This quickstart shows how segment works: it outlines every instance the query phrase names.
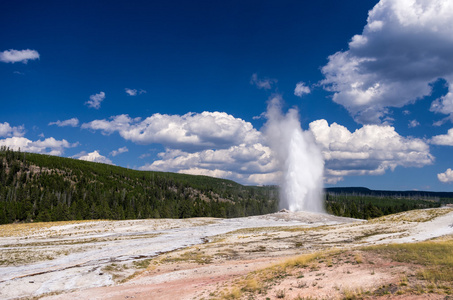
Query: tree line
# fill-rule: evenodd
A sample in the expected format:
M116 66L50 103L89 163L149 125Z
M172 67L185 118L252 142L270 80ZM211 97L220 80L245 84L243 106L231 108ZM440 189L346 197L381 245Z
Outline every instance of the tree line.
M109 165L59 157L15 151L2 147L0 151L0 224L16 222L74 220L99 219L114 219L169 218L214 217L229 218L271 213L278 209L278 193L276 187L253 187L243 186L232 181L208 177L159 172L137 171Z
M399 197L397 198L390 195L386 197L380 197L365 194L359 195L347 193L336 193L327 191L325 195L325 200L326 212L339 216L363 219L369 219L410 210L428 208L432 208L441 206L440 201L426 200L416 200L409 198Z

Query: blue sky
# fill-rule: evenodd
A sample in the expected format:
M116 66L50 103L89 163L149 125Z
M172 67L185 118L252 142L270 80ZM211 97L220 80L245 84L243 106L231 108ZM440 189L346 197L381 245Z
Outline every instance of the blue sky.
M279 167L261 131L269 99L278 96L284 100L284 110L298 107L302 128L312 132L325 160L324 182L326 186L364 186L375 189L453 191L452 131L453 95L453 5L450 0L296 1L19 1L5 2L0 13L1 38L0 59L0 144L28 151L109 163L134 169L179 172L224 177L246 184L271 184L277 181Z

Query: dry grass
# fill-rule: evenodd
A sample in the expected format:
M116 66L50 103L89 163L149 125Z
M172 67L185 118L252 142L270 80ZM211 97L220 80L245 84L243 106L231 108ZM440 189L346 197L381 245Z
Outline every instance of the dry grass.
M383 255L395 261L412 265L414 266L415 272L409 280L406 274L400 278L398 294L421 294L428 293L445 294L449 295L453 294L453 237L451 236L439 239L430 241L407 244L395 244L367 247L362 250L366 251L370 251L379 255Z
M444 215L453 212L453 208L446 208L438 209L435 208L433 209L413 210L385 216L368 221L371 223L390 222L390 223L397 222L411 222L409 223L418 222L427 222Z
M285 278L291 276L300 277L300 272L295 271L301 268L314 268L327 257L339 252L335 250L330 251L325 251L297 256L283 260L264 269L252 272L240 279L236 281L230 289L227 289L221 293L220 299L240 299L248 295L249 298L253 298L253 294L264 294L271 286L276 284ZM286 290L280 289L276 291L275 298L281 299L285 298Z
M397 275L395 283L381 285L371 290L366 291L361 289L344 287L338 290L341 294L343 299L360 299L368 297L379 297L389 295L418 295L428 293L442 295L453 295L453 236L431 241L408 244L395 244L375 246L345 252L339 250L325 251L289 258L263 269L252 272L233 283L229 289L225 289L220 295L220 299L254 299L259 296L269 295L271 299L284 299L287 292L279 285L288 280L297 280L304 269L308 272L321 268L330 267L339 263L361 264L369 267L375 263L369 261L369 257L381 257L396 262L407 264L412 271L406 274ZM307 282L297 281L297 287L306 287ZM371 274L374 275L374 269L370 269Z
M438 240L408 244L394 244L382 246L376 246L364 248L369 251L374 251L387 256L399 262L412 263L418 264L425 267L418 272L419 279L434 281L453 281L453 240Z
M210 264L212 261L213 257L209 255L206 255L205 252L198 249L194 249L196 250L188 251L179 251L165 257L159 260L160 263L184 262L188 262L200 264Z
M65 256L74 253L83 252L88 250L86 249L91 249L95 246L93 245L89 246L77 247L66 248L64 249L58 248L53 249L48 247L41 248L37 247L35 248L27 247L16 249L11 249L5 248L0 250L0 266L19 266L34 263L45 261L53 260L59 257Z
M97 222L103 220L86 220L82 221L69 221L47 222L25 223L21 223L0 225L0 237L10 237L25 236L29 236L39 232L39 231L47 229L54 226L59 226L77 224L81 224L91 222Z
M149 267L152 260L153 259L143 259L145 260L133 261L132 264L133 264L135 268L142 269L147 269Z
M343 299L346 300L361 299L363 294L364 293L362 289L353 289L346 287L342 289Z
M357 264L359 264L363 263L363 258L361 254L359 253L357 253L354 257L355 260Z
M273 267L283 267L283 269L291 268L296 267L308 267L310 262L321 259L327 255L327 252L319 252L317 253L307 254L292 258L286 260L281 263L273 265L275 266Z

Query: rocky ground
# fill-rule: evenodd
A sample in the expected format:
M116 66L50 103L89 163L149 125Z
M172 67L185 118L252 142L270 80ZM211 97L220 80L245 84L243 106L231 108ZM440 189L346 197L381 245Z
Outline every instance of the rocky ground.
M368 221L343 218L322 214L284 211L268 215L234 219L202 218L177 220L96 221L0 225L0 299L36 298L51 299L211 299L223 298L284 299L331 299L352 298L358 294L376 298L391 296L398 299L444 299L448 296L448 289L416 293L417 280L413 275L419 266L409 263L398 263L383 255L363 250L363 246L413 242L441 238L451 238L453 234L453 209L443 208L408 212ZM314 255L308 263L287 263L304 254L308 257Z

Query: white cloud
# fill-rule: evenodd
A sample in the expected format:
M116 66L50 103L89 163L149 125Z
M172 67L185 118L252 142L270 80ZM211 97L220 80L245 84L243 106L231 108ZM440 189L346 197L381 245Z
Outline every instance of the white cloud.
M19 50L9 49L11 50L6 50L2 52L0 52L0 60L1 62L10 63L21 62L25 64L29 61L27 60L32 60L39 59L40 55L37 51L28 49L24 50Z
M310 123L310 130L321 148L325 163L325 183L335 184L346 176L361 175L382 175L388 170L392 170L399 166L404 167L420 167L434 163L434 158L430 153L428 144L421 139L401 137L392 126L366 125L354 132L350 132L346 127L334 123L330 125L324 120L318 120ZM260 134L256 142L252 143L233 144L227 148L217 149L203 149L199 151L186 151L170 147L164 152L158 154L158 159L141 167L142 170L166 171L228 178L240 182L248 184L275 184L280 177L278 162L269 147L264 144L264 137Z
M136 96L138 91L135 89L131 89L125 88L125 92L129 95L132 96Z
M380 124L388 113L388 107L401 107L431 94L433 86L429 85L441 77L449 83L449 93L432 104L431 111L447 114L453 113L453 97L451 93L453 89L453 24L453 1L447 0L381 0L369 13L367 23L361 35L355 35L349 44L349 50L338 52L330 56L328 64L322 68L325 79L321 82L326 90L334 92L333 100L347 109L357 122L364 124Z
M153 154L149 153L145 153L141 155L140 154L139 158L142 159L149 157Z
M258 143L251 145L244 144L232 146L226 149L214 150L210 149L192 153L185 152L180 150L168 149L164 152L158 154L160 159L140 168L143 170L166 171L226 178L249 184L272 184L277 177L275 174L278 168L277 163L273 158L270 148Z
M117 150L112 151L110 154L112 156L118 156L116 155L121 154L129 151L127 147L125 146L126 147L122 147Z
M341 180L343 176L354 175L377 175L384 174L387 169L392 170L398 166L407 167L420 167L434 163L434 158L429 151L429 146L425 141L415 138L406 138L399 135L392 126L366 125L352 133L345 127L336 123L328 124L326 120L318 120L310 123L310 129L313 133L317 142L321 146L326 165L326 174L328 178L336 178Z
M277 80L275 79L263 78L265 79L259 79L256 73L254 73L251 78L250 83L251 84L256 86L260 89L271 89L273 84L277 82Z
M271 176L264 175L275 172L276 166L271 157L270 149L262 144L262 134L254 128L252 124L223 112L205 112L201 113L188 113L184 115L169 115L155 114L143 120L139 118L134 119L126 115L113 116L108 120L96 120L81 125L84 129L99 130L104 134L110 134L117 132L125 139L140 144L147 144L158 143L163 145L168 149L164 152L158 154L158 159L141 167L145 170L152 170L178 172L193 174L218 176L235 180L245 183L258 184L268 184L276 182L263 182Z
M305 94L307 94L311 93L311 91L309 87L303 82L300 82L296 84L296 87L294 91L294 95L301 97Z
M176 171L179 173L194 175L200 175L214 177L227 179L234 180L242 179L243 178L238 178L237 175L236 175L229 171L219 170L217 169L213 170L197 168L193 168L189 169Z
M442 120L441 120L434 123L435 126L439 126L443 124L448 120L453 121L453 115L452 117L453 111L453 82L449 82L449 89L446 95L443 96L439 98L432 102L430 109L432 112L445 114L450 115ZM453 78L450 79L453 80Z
M255 129L252 124L243 120L223 112L205 112L201 113L188 113L182 116L178 115L155 114L143 120L139 118L132 119L127 115L120 115L111 117L110 120L95 120L91 122L82 124L81 128L95 130L101 130L103 134L110 134L117 131L124 139L140 144L160 143L170 148L177 149L181 149L188 152L198 151L204 149L218 149L227 148L233 145L238 145L242 143L251 144L258 142L261 137L260 132Z
M125 88L125 92L130 96L136 96L141 94L146 93L146 91L142 89L138 90L137 89L133 89Z
M99 151L96 150L92 152L84 155L79 156L78 159L81 160L100 163L109 164L113 165L112 161L106 157L101 155L99 152Z
M82 124L82 128L97 131L107 135L117 132L124 139L139 144L161 143L167 150L158 154L158 159L145 164L140 169L149 170L166 171L220 176L248 184L275 184L279 168L278 163L270 149L266 144L262 133L254 128L251 123L222 112L204 112L202 113L188 113L184 115L171 115L155 114L145 119L131 117L127 115L114 116L109 119L97 120ZM321 147L326 164L325 182L334 183L349 175L379 175L398 166L407 167L420 167L432 163L434 159L430 153L428 144L420 139L402 137L390 126L366 125L352 133L345 127L334 123L330 125L324 119L310 123L310 129ZM121 147L110 155L119 154Z
M453 173L452 169L448 168L444 173L441 173L437 174L438 180L444 183L449 183L453 182Z
M421 124L416 120L415 119L410 121L409 122L408 127L411 128L413 128L418 126Z
M439 135L432 137L430 141L432 143L430 144L440 145L453 146L453 128L449 129L447 134L443 135Z
M45 154L54 155L62 155L65 149L75 147L79 144L77 143L70 143L64 139L62 140L57 140L52 137L44 139L45 140L32 141L24 137L13 137L0 140L0 146L5 146L11 149L16 150L20 150L24 152L29 152Z
M92 95L88 98L91 99L84 103L92 108L99 109L101 105L101 103L105 98L105 93L101 91L100 93Z
M25 132L24 130L24 126L13 127L7 122L3 122L5 123L0 123L0 137L18 137L23 136Z
M204 112L202 113L188 113L184 115L169 115L155 114L143 120L139 118L134 119L126 115L113 116L108 120L96 120L81 125L84 129L99 130L104 134L110 134L117 132L125 139L140 144L147 144L156 143L163 144L168 150L158 154L158 159L141 167L144 170L152 170L178 172L193 174L217 176L251 184L275 184L277 165L269 148L263 144L263 135L255 129L251 123L222 112ZM145 155L140 158L144 158L150 155Z
M79 120L76 118L72 118L67 120L62 121L58 120L55 122L51 122L47 125L56 125L60 127L70 126L71 127L77 127L79 123Z

